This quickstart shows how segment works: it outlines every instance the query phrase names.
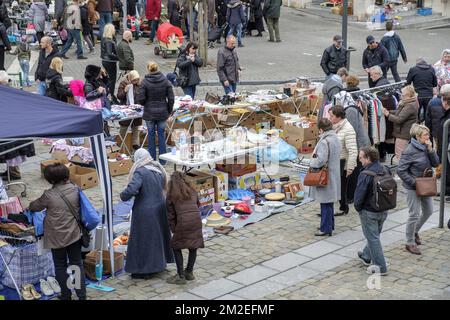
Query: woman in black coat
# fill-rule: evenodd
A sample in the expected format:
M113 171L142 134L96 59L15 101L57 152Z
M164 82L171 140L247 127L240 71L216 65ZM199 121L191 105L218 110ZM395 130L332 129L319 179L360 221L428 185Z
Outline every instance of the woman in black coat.
M155 132L157 129L158 137L159 155L166 153L166 146L165 129L167 125L166 122L172 112L174 103L174 97L173 88L171 84L167 79L164 74L158 71L158 66L155 62L151 61L146 65L149 72L141 83L138 94L137 103L144 106L143 118L146 122L148 130L148 142L149 152L152 158L156 160L156 149ZM160 160L160 164L165 164L165 161Z
M252 33L253 29L258 31L257 37L262 37L262 32L264 31L263 18L263 13L261 0L252 0L250 3L250 14L249 21L247 25L247 34L252 37Z
M68 86L64 84L62 75L63 73L63 63L62 58L56 57L52 59L48 72L47 70L46 81L47 88L46 91L46 96L63 102L67 102L67 97L74 97Z
M115 40L115 35L116 31L114 26L111 24L107 24L104 29L104 31L101 42L101 54L102 64L104 68L105 68L109 78L108 87L108 91L111 97L111 99L115 104L119 103L115 95L115 88L117 77L117 63L119 59L117 55L117 48Z
M185 95L190 95L194 100L196 90L196 86L201 82L199 74L198 68L202 66L203 62L201 58L197 54L198 45L193 42L189 42L184 51L180 55L177 60L176 64L180 71L180 78L184 78L187 79L185 83L180 85Z
M177 27L181 28L180 8L180 4L178 0L168 0L167 5L167 10L170 24Z

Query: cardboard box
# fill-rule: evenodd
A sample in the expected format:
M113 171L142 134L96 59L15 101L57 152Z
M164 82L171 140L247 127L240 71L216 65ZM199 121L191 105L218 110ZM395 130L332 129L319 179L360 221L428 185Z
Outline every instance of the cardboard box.
M230 125L230 126L234 125L238 122L241 117L241 114L235 113L230 113L226 115L224 114L219 114L218 116L218 120L220 124L226 125Z
M68 161L82 163L87 163L81 159L78 155L73 156L71 159L69 159L64 151L55 151L52 153L52 157L54 160L58 160L63 161L63 160ZM81 144L80 147L88 148L89 149L91 148L89 138L84 138L84 142L82 146ZM69 145L71 144L69 143L68 143ZM70 140L65 140L68 141Z
M228 193L229 177L228 173L223 172L215 170L210 170L212 171L201 171L208 175L212 176L214 180L215 202L228 199Z
M231 176L236 177L255 172L257 169L256 158L253 156L247 154L247 155L239 157L235 157L230 159L226 159L222 162L216 163L216 170L227 173Z
M302 146L299 151L301 153L312 153L316 145L317 141L315 140L306 140L308 141L303 141Z
M40 163L41 171L41 177L45 178L44 177L44 171L47 166L54 164L60 163L64 164L68 167L70 166L70 162L66 160L45 160L47 161L43 161Z
M131 152L133 152L132 139L132 135L131 131L126 135L125 140L125 142L124 147L123 146L121 150L120 148L120 153L124 153L125 154L130 155L127 149ZM146 133L141 130L139 130L139 145L144 147L148 146L148 137L145 141L143 145L142 144L146 135ZM118 147L122 144L122 140L120 136L121 135L116 135L116 140L115 140ZM155 138L156 144L157 144L158 139L157 134ZM128 148L125 148L125 144L127 147Z
M232 189L247 189L260 184L261 182L261 178L260 173L256 172L255 172L236 177L229 177L229 188Z
M289 124L285 124L284 134L286 142L292 145L298 149L301 149L304 141L313 140L317 138L318 133L317 126L313 126L309 128L302 128Z
M82 189L86 189L94 187L98 185L98 176L96 170L97 169L84 167L74 165L69 168L70 172L70 181L71 181L76 184Z
M84 267L86 276L92 280L96 280L95 271L95 267L97 259L100 253L97 251L92 251L87 254L84 263ZM103 266L103 275L111 275L112 271L112 268L110 260L110 255L108 250L103 250L102 260ZM114 252L114 273L115 273L124 268L124 253Z
M119 161L115 160L118 155L120 155L120 153L108 153L108 164L111 177L112 176L117 176L127 174L129 173L133 165L133 162L130 157L130 159L121 160Z

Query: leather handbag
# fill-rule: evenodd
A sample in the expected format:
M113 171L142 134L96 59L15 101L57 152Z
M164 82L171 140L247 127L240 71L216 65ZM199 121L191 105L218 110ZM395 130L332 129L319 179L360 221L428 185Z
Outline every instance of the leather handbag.
M321 187L327 186L328 184L328 162L327 160L327 164L320 168L309 168L308 173L305 175L303 184L306 186ZM328 149L329 150L328 140L324 139L327 143ZM314 153L313 157L317 157L316 153L315 155Z
M431 169L427 168L424 172L422 177L417 177L416 180L416 195L421 197L436 196L437 194L437 181L435 176L433 176L433 173Z

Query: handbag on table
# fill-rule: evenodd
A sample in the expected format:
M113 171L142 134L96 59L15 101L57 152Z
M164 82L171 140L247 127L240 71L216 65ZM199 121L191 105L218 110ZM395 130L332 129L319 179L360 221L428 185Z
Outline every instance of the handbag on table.
M423 173L422 177L416 177L416 195L419 196L425 197L430 196L436 196L437 194L437 180L435 176L433 176L433 172L430 168L426 168Z

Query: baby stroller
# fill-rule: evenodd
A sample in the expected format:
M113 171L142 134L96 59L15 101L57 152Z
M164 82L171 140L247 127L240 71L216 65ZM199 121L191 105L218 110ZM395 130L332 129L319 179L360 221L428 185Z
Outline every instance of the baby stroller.
M181 29L170 24L166 22L160 25L157 30L157 38L158 42L154 49L155 56L160 54L165 60L169 54L178 54L181 46L183 42L183 34Z
M208 47L210 48L214 48L215 46L214 47L215 42L220 43L221 38L226 36L225 33L226 30L228 26L227 22L220 27L216 27L211 29L208 33Z
M127 28L130 29L136 41L137 40L138 40L140 36L140 20L137 18L133 16L128 15L127 18Z

